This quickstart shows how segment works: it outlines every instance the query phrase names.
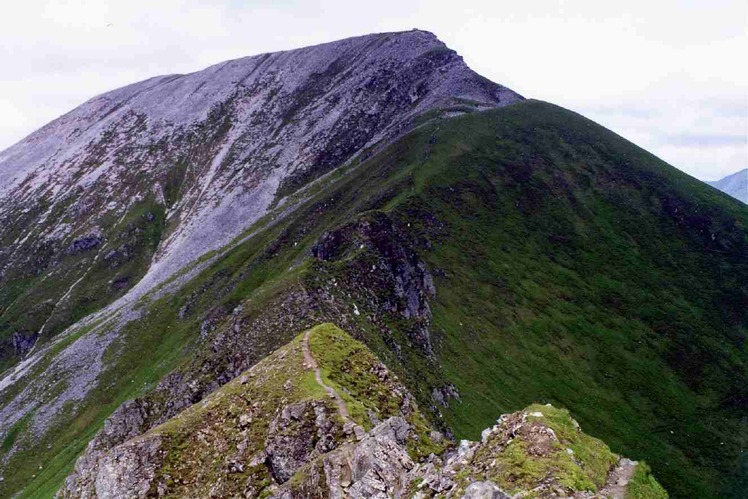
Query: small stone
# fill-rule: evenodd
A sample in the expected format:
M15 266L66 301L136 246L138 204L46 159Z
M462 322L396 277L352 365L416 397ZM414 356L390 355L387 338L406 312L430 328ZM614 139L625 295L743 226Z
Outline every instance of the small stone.
M247 414L242 414L239 418L239 425L243 428L247 427L248 426L252 423L252 417Z
M509 499L509 496L502 492L500 488L493 483L488 481L482 482L473 482L467 487L461 499Z
M356 424L353 428L353 431L356 438L359 442L365 438L366 434L365 430L360 426Z

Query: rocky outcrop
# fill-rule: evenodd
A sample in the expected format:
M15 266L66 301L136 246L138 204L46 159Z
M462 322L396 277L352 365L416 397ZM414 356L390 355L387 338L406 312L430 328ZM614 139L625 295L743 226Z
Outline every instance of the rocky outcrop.
M460 401L460 397L459 393L456 388L453 384L449 384L439 387L435 387L432 391L432 397L433 401L443 407L448 407L451 400L455 400Z
M88 444L85 453L77 460L74 471L66 481L64 497L116 497L111 491L120 488L135 495L134 490L148 491L148 486L143 485L143 481L148 481L152 476L153 465L150 461L160 446L160 440L127 445L109 452L119 444L140 435L148 414L140 401L128 401L119 407L111 417L105 421L104 426ZM141 470L137 476L128 477L128 473L117 474L123 470L135 468L136 464Z
M391 418L376 426L359 441L345 444L301 469L296 476L275 493L274 497L281 499L304 497L357 498L382 497L400 498L415 497L437 497L471 499L508 499L512 497L530 497L623 498L629 482L621 482L618 459L599 441L583 435L577 425L568 435L568 425L573 428L576 423L563 412L546 405L541 410L536 406L523 411L502 416L495 426L484 431L480 442L463 441L440 456L432 455L420 462L412 458L408 451L408 444L415 436L414 428L401 418ZM569 445L573 445L589 461L607 460L608 466L596 471L575 456ZM620 463L637 463L621 458ZM661 493L661 488L651 492Z
M332 325L322 325L307 332L213 394L159 427L103 451L90 445L59 496L91 498L165 496L193 497L260 496L282 499L309 498L385 498L428 497L505 499L511 497L618 497L627 490L637 463L617 458L601 441L585 435L566 411L538 405L502 417L475 442L447 440L428 425L406 389L366 348ZM136 434L144 416L135 404L119 412L120 431L129 425ZM348 407L336 408L328 391L345 393ZM96 438L103 443L107 437L106 430ZM647 487L657 483L647 475ZM653 497L666 497L658 488Z
M409 483L409 472L415 468L416 464L407 450L407 442L414 437L414 432L405 419L398 417L388 419L375 427L358 442L350 443L310 464L299 474L299 478L276 493L274 497L281 499L292 499L296 497L362 498L367 497L401 497L406 493Z
M352 292L362 295L361 307L380 315L393 314L407 320L411 339L428 355L434 353L429 329L432 315L429 303L436 295L433 278L425 262L420 259L408 235L385 213L375 212L330 232L323 234L311 250L313 256L324 262L348 261L345 280L342 284Z
M117 499L125 497L145 497L150 489L158 462L163 455L160 451L161 447L161 439L148 439L144 440L135 440L117 448L107 455L103 456L99 464L93 485L94 493L89 497L95 497L99 499ZM86 497L90 489L82 489L79 497Z
M66 255L73 255L86 252L98 247L103 243L103 237L99 231L96 231L83 236L72 241L69 246L65 250Z
M325 454L336 447L342 430L340 426L327 412L327 407L323 404L305 401L284 407L279 414L270 424L265 444L265 451L272 476L279 483L285 483L306 463L310 461L315 455Z

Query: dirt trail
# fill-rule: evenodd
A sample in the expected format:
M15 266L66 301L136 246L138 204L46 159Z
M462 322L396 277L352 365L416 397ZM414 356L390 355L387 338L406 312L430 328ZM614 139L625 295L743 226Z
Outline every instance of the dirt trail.
M322 378L321 371L310 350L309 341L311 330L308 330L305 334L302 342L304 359L305 366L306 366L314 370L316 382L318 383L335 402L339 413L344 422L351 422L346 403L335 389L325 384Z
M628 486L633 476L637 463L625 458L621 458L618 464L609 474L605 486L600 491L600 495L606 498L615 499L625 499Z

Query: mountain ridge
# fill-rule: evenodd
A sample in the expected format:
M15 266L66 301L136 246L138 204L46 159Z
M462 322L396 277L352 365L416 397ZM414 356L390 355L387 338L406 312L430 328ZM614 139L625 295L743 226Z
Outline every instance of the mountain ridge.
M745 323L745 291L748 211L595 123L551 104L524 100L496 109L460 100L413 117L401 136L364 151L340 165L295 178L260 219L226 245L190 263L185 259L175 275L129 302L92 302L73 325L43 341L0 379L1 494L48 497L58 490L87 444L105 452L178 416L235 379L299 333L321 323L335 322L364 344L403 381L428 420L439 430L473 440L502 413L515 412L537 402L568 408L589 433L608 442L615 452L647 461L673 497L718 497L742 489L746 462L738 452L745 439ZM81 231L59 244L63 258L36 277L47 287L69 289L54 272L92 273L72 291L93 294L116 285L122 268L141 255L145 267L170 229L165 212L184 198L181 188L192 171L206 171L226 143L229 111L219 109L186 143L203 169L171 164L160 177L161 193L149 181L131 188L149 198L118 217L123 232ZM49 299L42 296L38 310L2 325L20 347L26 344L16 325L32 325ZM442 49L425 57L426 68L449 67L454 56ZM301 103L311 108L326 105L325 92ZM364 132L366 121L345 125L351 133ZM369 74L377 82L393 80L386 72ZM15 292L6 274L0 294ZM411 97L394 90L406 107Z
M369 497L383 492L388 497L409 497L420 492L421 496L472 497L469 491L489 491L495 498L520 497L524 494L596 494L606 497L667 497L643 465L615 456L603 443L583 434L578 424L565 412L549 406L530 406L518 414L502 415L493 427L485 429L480 442L454 442L429 426L409 392L366 347L332 324L322 324L308 330L187 411L144 434L103 452L90 445L66 483L59 497L120 497L155 492L162 496L196 497L204 496L337 497ZM524 454L524 463L515 457Z

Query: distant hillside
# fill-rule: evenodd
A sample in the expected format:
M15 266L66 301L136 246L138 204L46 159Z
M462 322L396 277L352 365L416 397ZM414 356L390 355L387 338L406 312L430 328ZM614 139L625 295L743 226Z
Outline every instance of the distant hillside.
M706 182L710 185L728 194L744 203L748 204L748 168L742 170L716 181Z

